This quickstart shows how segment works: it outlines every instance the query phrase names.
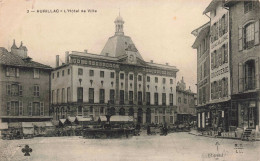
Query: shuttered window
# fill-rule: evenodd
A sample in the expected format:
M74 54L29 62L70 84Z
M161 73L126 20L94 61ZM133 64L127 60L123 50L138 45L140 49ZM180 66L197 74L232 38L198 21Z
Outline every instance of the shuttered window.
M19 101L19 115L22 116L23 114L23 102L21 101Z
M43 116L44 114L44 103L42 101L40 104L40 115Z

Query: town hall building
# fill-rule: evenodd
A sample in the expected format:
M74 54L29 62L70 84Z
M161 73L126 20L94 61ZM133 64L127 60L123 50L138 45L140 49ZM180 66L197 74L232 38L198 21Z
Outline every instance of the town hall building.
M124 25L124 21L120 15L115 20L115 34L109 38L100 54L92 54L86 51L82 52L73 51L65 53L65 63L60 65L58 54L56 57L56 68L52 71L51 82L51 109L54 119L58 120L70 116L74 116L91 117L94 121L98 120L99 116L110 115L122 115L133 116L136 123L144 124L148 124L152 123L157 124L162 123L173 124L175 119L174 114L176 111L176 74L179 70L174 66L170 66L168 63L164 64L157 64L152 61L148 63L144 60L130 37L125 35L123 29Z

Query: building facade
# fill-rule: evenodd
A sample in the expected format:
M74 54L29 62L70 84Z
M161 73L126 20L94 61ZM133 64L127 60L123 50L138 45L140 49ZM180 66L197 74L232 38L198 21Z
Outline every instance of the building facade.
M183 77L182 76L182 80L177 82L176 90L177 108L177 116L175 117L177 122L177 124L190 123L196 120L194 117L196 117L196 113L195 102L196 100L195 93L192 92L190 88L190 86L188 90L186 88L186 84L184 81Z
M199 129L203 129L211 127L210 126L210 121L208 115L208 114L210 110L208 105L210 100L210 22L209 22L191 32L196 37L195 41L192 46L195 49L197 49L197 108L196 106L197 112L197 125Z
M7 124L14 122L32 122L47 121L51 119L49 115L50 99L50 76L52 68L46 65L41 64L32 60L31 58L27 56L27 48L21 43L19 49L14 42L9 53L5 48L0 48L0 102L0 124Z
M71 51L73 52L66 52L65 64L59 65L59 56L57 56L56 68L52 73L51 83L52 97L52 111L55 119L65 118L69 116L76 116L91 117L96 121L101 115L125 115L134 116L136 122L143 124L148 123L153 123L157 124L162 123L174 124L174 110L176 110L176 74L179 70L174 66L158 64L152 62L145 62L129 36L125 36L123 30L124 22L121 16L118 16L115 21L115 35L109 38L100 55L88 53L87 51L81 52Z
M260 57L259 34L259 20L260 16L259 5L259 1L226 1L228 2L224 5L229 8L230 15L231 37L231 46L232 80L232 97L231 125L237 127L245 129L248 128L255 129L259 132L260 98Z
M207 115L206 119L208 120L210 127L214 130L229 131L229 112L231 108L231 96L230 65L229 46L230 48L229 40L230 42L229 33L229 12L224 6L225 1L212 0L208 7L205 9L204 14L210 13L210 74L210 101L208 105L210 111L205 115Z

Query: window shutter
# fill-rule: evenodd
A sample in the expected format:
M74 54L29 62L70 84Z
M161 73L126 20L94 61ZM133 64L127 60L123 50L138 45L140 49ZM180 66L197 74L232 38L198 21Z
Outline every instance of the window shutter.
M22 96L23 94L23 89L22 85L19 85L19 96Z
M222 64L222 60L223 62L222 57L222 48L219 48L218 58L219 62L219 66L223 65Z
M258 19L255 23L255 27L254 25L255 30L255 34L254 37L255 35L255 40L254 44L257 45L259 44L259 21Z
M226 13L225 16L225 33L229 32L228 31L228 23L229 25L228 18L228 13Z
M213 71L214 67L214 52L212 52L211 55L211 68Z
M219 49L217 49L215 57L216 61L216 68L220 67L219 66Z
M31 116L32 116L32 102L29 102L28 111L28 115Z
M11 103L9 102L7 102L7 115L10 115L10 109Z
M222 98L222 92L223 94L222 87L222 83L221 78L218 82L219 86L219 98Z
M228 63L228 51L229 47L228 49L228 43L226 43L225 46L224 50L225 58L225 63Z
M19 68L16 68L16 77L19 77Z
M225 87L225 93L227 98L228 96L228 76L227 78L226 76L225 81L226 79L225 84L226 82Z
M243 49L243 28L241 27L239 27L238 31L239 29L239 41L238 45L239 51L242 51Z
M6 67L6 76L10 76L9 69L9 67Z
M223 26L222 25L221 20L223 19L220 19L219 22L219 37L223 36L222 35L222 27L225 27Z
M10 95L11 93L11 85L9 84L8 83L6 87L7 89L7 95Z
M21 101L19 101L19 115L23 115L23 102Z
M43 116L44 114L44 103L42 101L40 104L40 115Z
M226 63L225 62L225 46L224 44L221 48L221 52L222 60L222 64Z
M242 63L239 63L238 66L238 72L239 76L238 79L239 77L238 86L239 92L242 92L243 90L243 67Z

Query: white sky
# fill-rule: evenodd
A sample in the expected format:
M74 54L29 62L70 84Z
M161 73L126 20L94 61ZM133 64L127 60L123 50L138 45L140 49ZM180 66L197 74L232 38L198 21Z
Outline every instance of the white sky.
M36 61L49 65L54 66L55 62L55 55L60 55L61 59L64 60L65 51L82 51L86 49L91 53L100 54L100 53L109 37L114 35L114 21L118 14L120 8L122 16L125 22L124 27L124 31L125 35L130 36L144 59L146 61L154 60L155 63L168 63L175 66L180 70L177 74L177 81L183 76L187 87L191 86L192 91L196 92L196 74L197 70L196 59L196 51L191 47L195 39L191 31L206 23L210 19L202 13L209 4L211 0L94 0L4 0L0 0L0 46L10 49L15 38L18 48L21 40L28 49L28 55ZM98 13L26 13L28 8L29 10L46 9L95 9Z

